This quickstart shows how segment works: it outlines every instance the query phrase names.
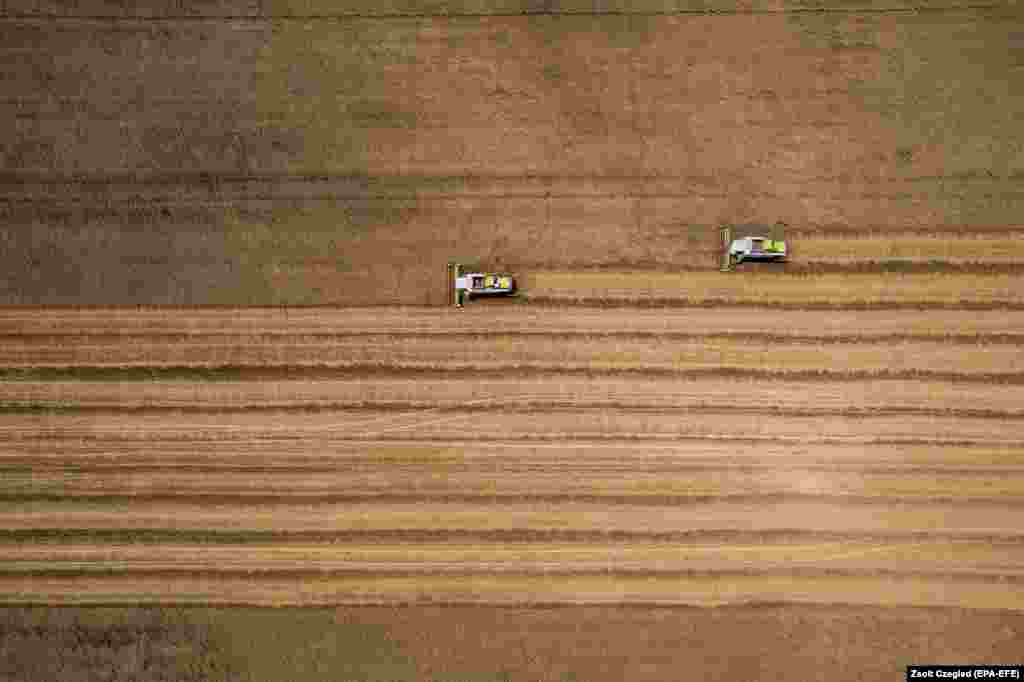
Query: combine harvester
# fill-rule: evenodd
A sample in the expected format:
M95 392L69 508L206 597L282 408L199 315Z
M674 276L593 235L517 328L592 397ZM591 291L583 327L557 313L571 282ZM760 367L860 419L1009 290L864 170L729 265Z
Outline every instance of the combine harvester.
M723 251L721 271L730 271L743 262L786 262L788 253L787 244L780 234L769 237L763 236L748 236L734 239L732 235L733 231L732 227L721 228ZM774 231L781 232L781 227L778 223Z
M517 295L517 283L513 275L503 273L483 272L473 272L463 273L461 264L455 263L448 263L447 278L448 304L461 307L472 298L507 297Z

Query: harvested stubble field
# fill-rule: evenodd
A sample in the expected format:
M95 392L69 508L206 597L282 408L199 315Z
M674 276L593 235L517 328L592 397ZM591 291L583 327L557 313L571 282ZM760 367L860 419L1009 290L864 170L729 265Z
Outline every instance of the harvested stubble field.
M467 607L501 609L518 624L547 612L547 634L568 642L581 609L616 607L618 615L664 633L666 647L633 643L634 655L663 657L693 610L763 633L806 619L848 633L850 608L872 625L866 648L845 655L859 669L872 669L867 650L880 651L893 670L924 650L919 644L899 654L889 642L900 631L921 633L920 612L972 623L994 616L1002 634L994 650L976 641L963 652L1012 651L1024 638L1024 410L1021 312L1014 310L783 310L755 307L592 308L486 304L467 308L7 309L1 312L0 493L0 593L5 604L340 606L365 628L380 605L401 606L388 631L417 653L417 671L435 669L447 645L424 646L397 622L426 622L437 606L468 623ZM507 669L587 669L586 655L543 659L539 635L516 631L521 661L506 660ZM662 679L665 669L653 664L647 679ZM488 636L511 637L510 623Z

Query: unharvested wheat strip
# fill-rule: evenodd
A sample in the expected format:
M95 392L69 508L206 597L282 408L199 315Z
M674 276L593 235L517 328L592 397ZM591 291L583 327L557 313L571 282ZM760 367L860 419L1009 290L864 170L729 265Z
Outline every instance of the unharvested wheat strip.
M0 602L8 604L44 603L54 605L87 604L231 604L298 605L448 603L509 604L669 604L711 606L752 602L830 604L855 604L958 607L975 609L1024 610L1024 593L1017 584L983 578L950 580L946 577L877 575L744 575L726 574L653 576L649 575L513 575L479 574L449 576L413 575L396 576L368 574L311 579L306 576L275 578L220 577L209 575L158 576L126 575L65 577L45 576L0 576Z
M423 530L428 531L563 531L671 533L725 531L855 533L877 536L907 534L986 538L1024 538L1024 507L980 501L968 504L929 500L886 501L877 505L834 498L783 498L766 504L743 500L715 500L689 505L609 506L606 502L562 501L557 503L465 501L354 502L313 504L295 503L242 504L232 500L199 503L191 501L78 501L0 502L0 525L7 529L106 529L124 532L133 529L302 532Z
M163 380L128 382L94 381L22 381L0 382L1 404L9 407L134 409L138 408L239 409L380 407L411 411L434 408L464 408L471 400L479 408L519 408L581 405L614 407L685 408L724 406L736 410L814 410L822 412L849 410L991 411L1013 416L1024 412L1024 386L895 379L834 382L767 380L762 377L736 378L565 376L505 378L465 375L452 379L433 377L398 378L383 376L337 380L297 377L293 380L195 382Z
M304 308L110 308L104 309L0 308L0 334L175 333L294 334L354 331L388 334L397 331L447 333L490 331L595 332L765 333L765 311L756 308L694 309L599 309L529 305L471 305L458 311L442 307ZM775 310L768 313L772 332L802 336L836 335L951 334L1023 334L1024 311L988 310L887 311L883 310L828 311ZM689 296L688 275L680 275L679 296ZM736 273L715 273L726 281Z
M45 438L75 438L120 441L176 440L180 442L210 443L244 439L351 438L372 440L380 438L454 440L496 440L534 438L572 440L594 438L702 439L707 438L780 440L794 443L837 442L864 443L887 441L996 444L1016 444L1021 442L1020 424L1014 421L980 418L901 415L893 416L798 416L755 415L739 421L734 413L665 414L643 411L628 412L611 409L569 409L542 413L432 412L418 417L405 412L345 411L313 412L193 414L169 422L162 414L70 414L42 415L0 414L0 439L18 441Z
M900 234L884 235L870 234L858 236L831 237L825 236L805 236L793 242L792 247L799 252L794 264L804 261L851 263L862 261L876 262L892 259L910 261L940 261L952 263L1022 263L1021 255L1016 247L1024 236L1024 232L1012 232L1004 235L956 236L914 235Z
M863 239L878 238L917 238L938 240L975 239L1011 239L1024 234L1024 225L1007 224L991 225L916 225L894 226L859 226L834 224L809 227L792 226L786 230L786 235L796 240L823 238Z
M1024 544L941 538L925 538L849 540L830 539L778 542L769 538L749 543L649 542L634 539L628 543L552 542L537 537L526 542L396 542L383 537L369 545L357 542L224 545L177 543L143 545L73 542L34 544L24 543L6 547L2 574L63 571L258 572L271 575L275 572L364 571L416 571L438 573L447 571L498 572L580 571L653 572L824 569L832 571L861 571L882 569L895 573L991 574L1024 577Z
M851 259L825 259L820 260L804 260L768 266L772 270L796 276L845 275L858 275L896 273L904 275L931 275L962 276L981 275L986 276L1001 275L1024 276L1024 261L971 261L916 259L889 259L873 260ZM1019 308L1021 304L1004 302L995 304L976 303L953 304L920 302L918 307L931 309L962 306L974 309L982 308L1001 309ZM874 308L883 307L907 308L907 303L888 304L875 302L867 305ZM828 304L817 303L807 307L834 307ZM779 304L776 308L791 308L793 304ZM699 271L707 271L713 268L692 268ZM851 304L847 306L856 308L859 304ZM843 308L838 303L835 307Z
M681 340L650 338L609 339L505 336L498 334L470 342L451 335L427 339L386 336L348 337L329 342L293 343L286 338L278 342L192 343L180 342L125 344L116 340L93 344L40 344L27 341L10 341L0 346L0 367L57 367L81 365L91 367L203 367L310 366L331 367L372 366L435 369L527 368L532 369L612 370L617 369L675 371L700 369L778 371L879 371L893 373L917 371L998 374L1024 373L1024 354L1016 345L954 344L944 342L834 343L817 345L725 339Z
M974 275L920 274L908 275L893 273L799 275L749 270L735 273L705 272L672 273L662 272L567 272L544 271L532 273L529 279L529 295L549 301L600 300L642 301L646 299L698 302L728 301L749 304L874 304L923 303L949 305L971 302L994 306L1001 304L1024 305L1024 294L1019 285L1019 278L1011 275Z

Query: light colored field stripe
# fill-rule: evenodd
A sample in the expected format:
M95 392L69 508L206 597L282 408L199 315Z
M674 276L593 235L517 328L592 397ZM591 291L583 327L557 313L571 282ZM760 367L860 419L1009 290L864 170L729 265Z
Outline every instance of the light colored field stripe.
M120 382L100 381L24 381L0 382L0 401L15 404L124 408L157 407L219 408L369 405L376 403L406 403L411 408L455 407L490 397L496 405L528 406L531 401L595 404L608 403L610 407L635 405L656 408L712 407L721 404L740 410L807 409L821 410L914 408L923 410L966 409L1002 411L1012 413L1024 412L1024 385L951 384L939 381L893 379L833 382L819 381L767 381L729 377L717 378L581 377L557 375L546 377L470 377L445 379L430 377L359 377L348 379L320 379L196 382L168 380Z
M56 605L99 603L194 604L224 604L295 605L441 603L519 604L526 603L600 604L642 603L711 606L757 602L929 606L1024 611L1024 594L1016 584L922 577L868 576L778 576L774 575L669 577L577 576L508 576L498 575L394 577L374 575L312 579L293 578L249 579L202 576L160 577L128 576L66 578L60 577L0 577L0 604L44 603Z
M123 468L151 467L155 470L273 473L331 468L339 472L390 472L407 475L419 471L470 472L484 470L507 472L541 472L566 468L589 472L643 472L701 468L780 471L796 469L840 473L866 470L891 473L994 472L1019 473L1024 467L1024 447L866 444L814 444L696 439L673 442L646 441L554 442L485 442L459 441L436 443L403 440L325 441L312 448L302 441L251 441L219 443L215 451L205 450L177 441L93 442L72 438L43 441L20 440L6 442L0 450L0 464L13 474L30 469L42 475L70 467L84 473L116 475Z
M895 572L981 573L1024 576L1024 543L1006 544L944 538L910 541L763 542L751 545L631 542L627 543L559 543L536 539L525 542L476 542L469 544L452 541L404 543L383 538L371 544L353 543L216 545L212 544L101 544L71 543L4 546L3 572L55 571L338 571L343 570L390 571L589 571L776 571L813 568L853 571L879 569Z
M114 338L105 343L76 344L39 343L28 340L9 340L0 347L0 367L81 365L106 367L135 366L324 366L393 365L412 368L485 369L489 368L590 369L596 370L627 369L687 370L698 369L754 369L762 371L909 371L975 373L1018 373L1024 371L1024 353L1019 346L931 342L861 343L820 345L723 339L694 340L554 338L497 336L469 341L451 335L428 339L401 337L352 337L314 343L291 343L286 337L279 342L194 343L173 341L126 344Z
M356 498L378 496L400 496L438 498L467 496L526 497L535 496L608 498L610 504L621 498L637 500L660 496L687 498L742 496L747 497L793 495L904 501L939 498L957 501L1005 499L1008 503L1024 501L1024 469L972 473L931 471L866 472L762 468L750 471L738 468L673 471L593 470L564 463L527 471L504 471L499 466L470 468L444 463L414 468L378 467L351 472L295 471L131 471L124 473L109 471L86 472L36 469L25 473L6 472L0 486L0 495L105 496L171 497L221 496L224 500L275 497L299 503L307 496L350 496Z
M467 413L471 418L456 413L438 419L418 410L399 426L403 439L434 439L447 440L547 438L570 440L593 438L708 438L785 440L795 443L837 442L868 443L879 440L950 442L972 441L981 444L1020 444L1020 424L1013 421L979 418L901 415L852 417L837 416L811 417L703 413L675 414L588 409L541 413L497 412ZM0 414L0 436L14 440L33 440L39 438L101 438L124 440L147 440L162 439L199 442L280 437L295 438L376 438L387 433L386 427L366 427L379 417L401 419L404 413L353 412L192 414L170 421L163 414L74 414L38 415Z
M935 260L954 262L974 262L993 263L1020 262L1022 258L1018 247L1024 234L1011 232L997 237L988 235L961 237L937 237L902 235L885 236L877 235L838 237L804 237L791 243L798 254L798 260L809 260L825 262L842 262L875 261L890 259L926 261Z
M710 531L716 530L754 532L801 530L876 535L907 533L941 533L942 537L962 535L1024 537L1024 507L982 502L967 505L929 501L891 501L885 504L865 504L834 499L787 499L766 503L720 500L694 505L611 506L598 502L562 502L555 504L529 502L477 503L433 501L329 504L273 504L239 505L226 498L220 503L172 502L77 502L69 500L46 502L0 502L0 526L11 529L84 528L129 530L133 529L318 531L433 530L554 530L664 532Z
M173 333L292 334L355 331L386 334L393 331L450 333L490 331L587 332L611 332L762 333L768 331L798 335L918 333L922 334L1023 333L1024 311L981 310L977 311L938 310L922 311L768 311L753 309L670 309L666 310L559 308L531 305L494 305L469 306L461 310L439 307L176 309L172 308L44 309L0 308L0 333ZM686 281L694 272L677 275L681 285L674 295L687 295ZM745 277L744 273L713 273L725 287L733 276ZM898 283L900 275L886 275L884 281Z

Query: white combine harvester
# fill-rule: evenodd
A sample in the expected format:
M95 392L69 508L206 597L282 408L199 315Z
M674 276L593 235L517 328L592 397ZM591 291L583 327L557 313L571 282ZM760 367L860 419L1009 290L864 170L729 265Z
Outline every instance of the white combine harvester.
M517 283L515 277L507 273L477 272L462 273L462 266L456 263L449 263L447 276L449 297L449 303L459 307L472 298L477 297L495 297L512 296L517 293Z
M785 239L760 236L749 236L733 239L731 227L722 227L723 257L721 271L730 271L736 266L746 261L763 262L782 262L787 260L787 245Z

